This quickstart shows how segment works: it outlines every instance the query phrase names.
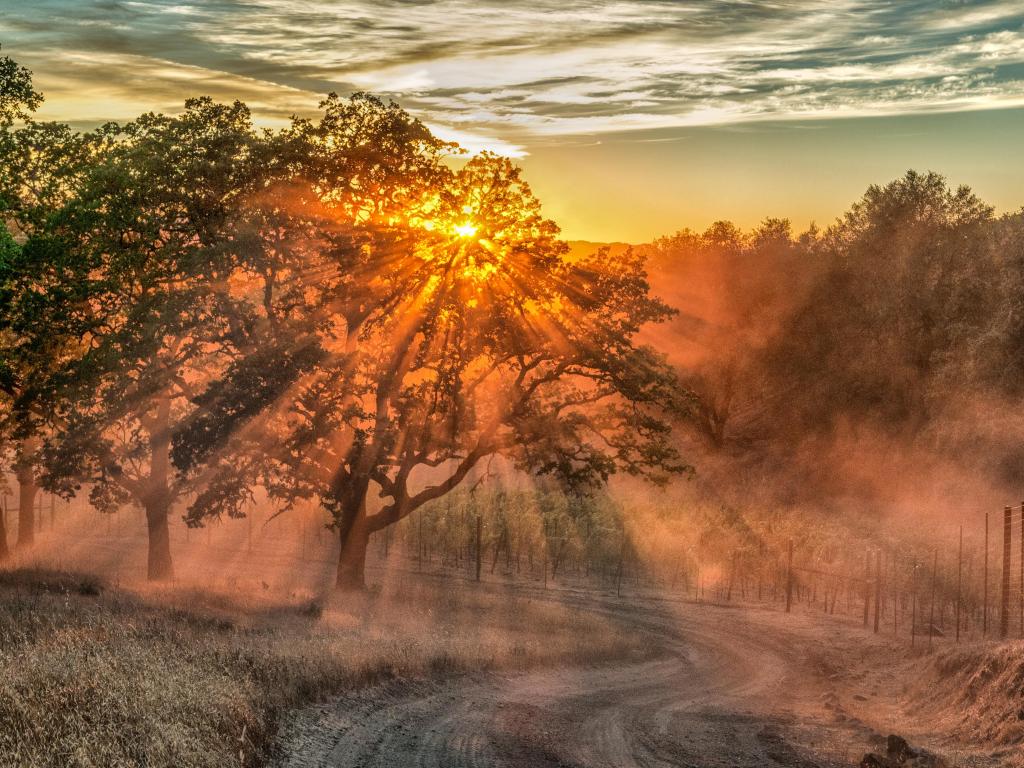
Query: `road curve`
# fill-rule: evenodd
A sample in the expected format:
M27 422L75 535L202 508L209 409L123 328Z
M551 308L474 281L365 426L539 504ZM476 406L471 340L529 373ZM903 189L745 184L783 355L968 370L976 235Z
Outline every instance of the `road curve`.
M771 612L656 600L631 602L551 595L555 599L625 621L656 638L663 650L656 658L595 667L561 667L518 674L469 676L446 682L391 683L361 691L301 712L286 732L280 768L367 768L405 766L424 768L547 768L630 768L634 766L718 766L734 768L828 768L855 764L874 732L843 711L833 687L833 640L850 631L845 627L822 628L807 620Z

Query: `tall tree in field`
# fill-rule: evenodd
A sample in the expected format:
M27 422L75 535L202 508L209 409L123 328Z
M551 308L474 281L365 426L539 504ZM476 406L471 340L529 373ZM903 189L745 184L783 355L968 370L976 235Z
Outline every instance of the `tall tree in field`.
M8 467L13 465L13 436L15 431L14 412L14 401L17 390L16 367L10 353L10 334L0 329L0 488L6 497L8 489L6 477ZM17 257L18 245L5 227L0 227L0 307L9 304L8 288L10 270ZM0 514L0 560L6 559L9 554L8 535L6 525L6 508ZM4 322L0 319L0 328Z
M227 278L245 237L237 229L245 201L259 186L264 168L247 109L242 104L222 105L200 98L189 102L181 116L146 115L122 128L121 138L93 168L67 215L81 236L74 254L87 271L87 300L76 308L90 324L87 349L64 371L60 384L63 397L57 436L47 444L47 466L53 475L89 480L93 505L109 512L129 501L145 510L148 536L147 575L152 580L173 576L169 531L170 510L185 488L169 460L172 432L195 411L194 397L221 365L223 343L245 320L229 313L209 286Z
M0 311L0 344L3 354L3 379L7 402L7 434L16 442L14 469L19 482L19 548L32 545L34 526L33 502L41 481L54 490L70 491L68 484L46 473L42 465L41 446L54 427L58 411L60 370L83 351L96 317L89 307L89 290L94 280L78 251L83 234L68 213L74 209L78 189L114 137L109 127L86 134L75 134L65 125L27 121L7 137L3 178L0 185L5 217L18 236L7 244L0 281L3 298Z
M40 227L55 198L60 197L60 173L53 175L49 161L63 155L51 152L60 142L55 140L60 131L51 126L35 124L30 117L43 99L33 87L31 73L6 56L0 60L0 459L9 458L19 486L19 506L18 547L28 547L33 543L35 526L34 509L38 488L37 477L40 397L35 383L41 370L50 366L56 331L48 344L32 344L27 341L18 313L25 308L25 275L35 273L33 249L15 239L12 230L24 241ZM8 554L7 534L4 522L0 521L0 559Z
M539 203L508 160L484 154L453 174L437 164L438 143L399 110L366 100L337 111L331 142L310 134L296 145L313 160L309 169L338 167L344 174L337 182L313 184L326 218L345 223L327 229L329 244L314 248L314 267L290 272L292 304L278 315L277 322L295 321L289 344L258 345L239 355L230 372L201 396L202 412L176 436L175 461L184 468L223 462L189 511L193 517L236 512L254 482L284 499L315 497L333 514L341 542L338 587L361 588L368 537L459 486L480 463L499 455L524 473L553 476L575 488L602 483L618 470L659 479L686 468L672 447L665 412L678 395L671 370L657 353L632 342L642 324L664 320L671 310L650 297L641 260L630 253L614 258L604 252L571 264L555 224L541 216ZM358 201L357 216L339 215L338 201ZM378 141L363 142L366 129L387 131ZM355 168L366 174L347 187L340 184Z

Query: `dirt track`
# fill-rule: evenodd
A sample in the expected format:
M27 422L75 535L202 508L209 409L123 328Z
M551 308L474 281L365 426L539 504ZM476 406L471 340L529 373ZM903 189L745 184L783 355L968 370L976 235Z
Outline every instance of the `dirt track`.
M885 654L885 644L847 623L816 616L787 616L776 611L730 608L653 600L616 601L550 595L630 623L655 638L663 650L655 658L599 667L562 667L506 676L490 675L458 679L445 683L391 683L300 712L286 733L284 766L463 768L473 766L625 768L631 766L829 767L853 765L884 731L910 728L919 739L928 735L920 728L879 715L869 725L850 712L893 711L891 707L872 707L872 697L880 695L877 674L862 665L866 656Z

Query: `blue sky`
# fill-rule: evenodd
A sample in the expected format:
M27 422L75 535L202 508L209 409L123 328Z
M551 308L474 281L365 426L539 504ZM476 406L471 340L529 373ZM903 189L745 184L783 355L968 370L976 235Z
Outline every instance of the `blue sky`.
M1012 141L1024 107L1024 2L832 0L828 2L693 0L553 2L443 0L436 2L327 2L323 0L34 0L30 3L0 0L0 39L4 53L31 67L48 99L42 115L83 125L133 116L144 110L174 111L191 94L246 100L262 123L281 123L292 113L309 113L324 92L366 90L392 97L426 120L440 135L460 141L471 149L490 148L520 157L539 191L573 236L639 239L713 219L712 204L745 226L757 221L756 200L776 216L776 203L792 201L794 220L835 216L864 189L857 167L899 174L901 145L916 164L959 175L1004 209L1024 204L1024 185L999 175L1024 170ZM820 162L806 163L802 190L784 169L769 170L772 157L797 156L812 131ZM595 157L607 167L645 165L650 191L623 192L612 176L594 172ZM693 154L696 145L721 156L728 190L740 183L753 190L752 203L739 205L712 175L715 164ZM751 158L751 172L728 167L734 155ZM572 175L589 179L574 199ZM957 118L966 111L992 115L991 120ZM934 148L934 156L915 151L918 143ZM995 155L1003 158L1002 167L987 172ZM893 166L877 167L877 157L891 157ZM700 173L682 186L680 182L697 165ZM909 131L921 142L897 140ZM774 154L758 157L758 144Z

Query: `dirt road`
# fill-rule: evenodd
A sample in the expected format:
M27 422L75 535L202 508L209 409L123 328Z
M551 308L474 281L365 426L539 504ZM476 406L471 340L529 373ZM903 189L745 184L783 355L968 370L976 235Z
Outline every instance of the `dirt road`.
M522 768L625 768L634 766L825 767L854 765L885 731L908 725L880 715L870 725L862 719L874 696L889 696L862 664L867 655L884 653L884 643L839 620L758 609L741 609L659 600L603 600L563 594L546 598L565 600L629 623L658 641L661 651L652 659L634 660L611 666L548 669L513 675L465 677L445 683L391 683L303 711L287 729L285 768L407 766L450 768L496 766ZM878 704L877 712L894 711Z

